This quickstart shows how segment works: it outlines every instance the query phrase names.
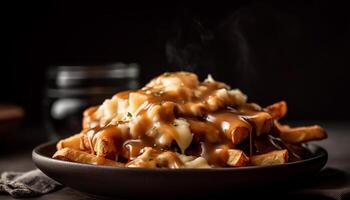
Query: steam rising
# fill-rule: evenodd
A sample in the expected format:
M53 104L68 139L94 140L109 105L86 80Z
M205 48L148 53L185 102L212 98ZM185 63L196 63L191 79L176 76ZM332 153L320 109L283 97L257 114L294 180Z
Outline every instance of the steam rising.
M235 59L230 62L234 66L230 66L239 76L237 77L242 77L242 81L246 82L252 80L257 75L254 69L253 64L254 59L247 36L249 33L245 30L245 26L247 26L247 23L250 19L251 15L247 14L249 10L243 8L243 9L238 10L225 21L222 26L224 30L227 29L227 34L224 36L228 43L228 48L232 55Z
M219 78L232 83L232 76L233 74L239 77L248 77L247 74L249 74L249 79L245 79L242 81L248 81L255 76L255 71L252 66L252 53L249 47L249 43L247 39L244 24L250 16L245 14L247 10L241 9L238 10L225 17L218 19L212 23L217 25L210 29L204 26L205 22L200 20L191 18L185 21L175 24L172 31L173 35L167 42L165 48L167 60L170 66L176 70L183 70L192 71L203 75L204 77L207 73L211 73ZM231 80L225 78L229 77L228 74L230 74Z
M175 67L180 70L195 71L197 68L199 63L202 58L203 51L208 43L213 40L214 37L211 31L205 29L199 20L193 19L191 21L183 26L179 24L175 25L173 32L174 32L174 37L167 42L165 47L166 53L167 58L170 65Z

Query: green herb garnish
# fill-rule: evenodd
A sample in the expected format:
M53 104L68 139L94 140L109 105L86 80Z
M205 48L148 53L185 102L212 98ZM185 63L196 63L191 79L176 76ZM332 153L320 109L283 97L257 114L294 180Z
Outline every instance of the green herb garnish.
M153 93L153 95L158 97L162 95L158 92L155 93Z
M162 91L157 91L159 92L154 92L153 95L157 97L162 96L164 92Z
M129 112L128 111L127 116L128 118L132 118L133 115Z

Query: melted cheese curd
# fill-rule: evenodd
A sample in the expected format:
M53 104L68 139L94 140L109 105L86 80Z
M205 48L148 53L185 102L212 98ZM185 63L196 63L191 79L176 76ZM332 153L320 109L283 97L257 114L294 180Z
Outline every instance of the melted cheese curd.
M172 73L165 73L151 80L146 86L139 90L123 91L104 101L102 105L89 108L84 112L81 148L97 156L123 163L125 167L164 168L201 168L237 166L248 166L251 149L243 150L238 149L239 145L248 144L252 135L257 136L270 131L273 124L272 116L255 103L247 103L247 96L237 89L231 89L228 85L214 80L210 75L204 81L200 82L195 74L187 72L176 72Z

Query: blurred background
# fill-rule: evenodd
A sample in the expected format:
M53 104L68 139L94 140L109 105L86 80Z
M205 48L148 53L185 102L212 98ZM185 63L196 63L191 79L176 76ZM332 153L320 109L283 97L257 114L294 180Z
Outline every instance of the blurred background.
M41 2L11 3L5 7L3 46L5 54L0 73L0 101L3 109L0 119L22 119L18 122L13 120L14 126L33 134L26 134L27 138L67 126L75 126L76 131L80 129L76 114L81 116L81 112L73 112L89 105L102 103L102 99L122 89L142 86L153 77L167 71L186 70L196 72L202 80L209 72L215 79L226 82L234 88L239 88L249 96L249 100L265 106L280 100L287 100L289 107L288 120L349 120L349 99L350 33L350 18L347 5L328 1L289 2L271 1L263 3L256 1L235 1L228 4L211 3L191 4L173 3L169 5L121 5L117 3L96 3L61 1L45 1ZM75 118L65 117L73 113ZM61 114L62 109L68 112Z

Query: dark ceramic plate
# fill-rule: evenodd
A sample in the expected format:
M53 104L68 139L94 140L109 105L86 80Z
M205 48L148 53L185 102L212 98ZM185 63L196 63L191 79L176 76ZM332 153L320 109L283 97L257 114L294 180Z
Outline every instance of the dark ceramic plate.
M225 168L203 169L160 169L124 168L92 165L76 163L52 159L51 157L55 151L55 142L50 142L39 146L33 150L33 159L37 167L47 175L52 178L65 185L80 191L90 194L103 196L122 197L160 197L201 196L230 193L249 190L250 191L255 188L270 187L272 186L277 187L282 184L289 183L297 178L299 183L320 171L327 162L327 152L321 147L314 145L308 145L313 156L309 159L281 165L259 167Z

